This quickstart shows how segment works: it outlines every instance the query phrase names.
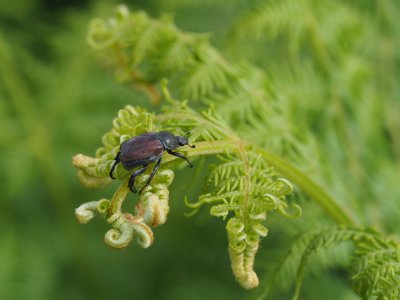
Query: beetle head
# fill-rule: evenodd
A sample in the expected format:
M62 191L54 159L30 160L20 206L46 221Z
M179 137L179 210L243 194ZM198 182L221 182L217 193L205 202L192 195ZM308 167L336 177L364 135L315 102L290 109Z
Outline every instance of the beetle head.
M188 143L188 139L185 137L180 136L176 136L177 141L180 147L181 146L188 145L189 147L194 148L195 148L195 145L189 145Z

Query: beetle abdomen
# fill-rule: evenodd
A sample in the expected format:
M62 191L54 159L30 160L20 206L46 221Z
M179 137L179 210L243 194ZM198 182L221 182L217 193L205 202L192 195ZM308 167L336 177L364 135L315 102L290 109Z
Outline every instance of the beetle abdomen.
M147 133L134 137L128 140L121 144L120 149L121 155L120 157L122 162L126 162L134 160L139 160L149 158L161 154L164 149L162 144L158 138L157 139L156 133Z

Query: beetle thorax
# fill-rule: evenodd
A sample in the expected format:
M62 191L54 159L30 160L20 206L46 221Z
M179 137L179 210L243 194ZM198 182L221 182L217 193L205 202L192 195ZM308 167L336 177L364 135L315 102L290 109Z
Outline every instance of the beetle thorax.
M179 145L175 136L168 132L162 131L158 133L159 137L159 139L165 148L165 149L172 150L178 147L179 147Z

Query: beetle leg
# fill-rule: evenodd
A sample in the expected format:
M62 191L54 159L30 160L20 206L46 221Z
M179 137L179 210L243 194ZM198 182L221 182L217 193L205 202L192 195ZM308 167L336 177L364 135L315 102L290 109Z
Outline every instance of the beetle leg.
M193 165L189 160L187 157L182 154L178 152L174 152L171 150L167 150L168 153L172 155L183 159L187 161L188 163L188 165L191 169L193 166Z
M139 175L146 171L148 165L144 165L143 168L139 169L132 173L129 179L128 186L130 190L134 193L136 193L136 188L134 186L135 178Z
M157 162L153 170L146 183L141 189L139 192L140 195L141 193L150 183L157 171L161 163L161 156L157 161Z
M111 168L109 175L111 179L115 179L114 175L113 177L113 172L116 166L120 161L120 153L119 151L114 159L115 161Z

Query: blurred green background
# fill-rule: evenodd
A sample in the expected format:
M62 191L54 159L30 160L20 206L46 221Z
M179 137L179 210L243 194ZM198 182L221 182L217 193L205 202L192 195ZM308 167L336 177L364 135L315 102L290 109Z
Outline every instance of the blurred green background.
M253 298L257 293L245 291L236 282L231 272L226 240L225 223L218 219L208 217L207 208L193 218L185 218L184 194L194 199L203 183L197 177L195 181L179 169L171 188L170 213L166 224L154 230L155 244L144 251L134 243L120 252L104 245L103 235L109 227L104 220L98 219L84 226L77 223L73 210L84 202L111 196L117 186L117 182L102 190L87 190L78 183L75 170L71 164L71 157L78 153L93 155L102 135L108 130L118 110L127 104L139 105L158 111L160 107L153 107L143 94L116 82L112 73L103 69L87 45L85 38L89 21L94 17L109 16L117 1L87 1L15 0L0 2L0 267L0 299L238 299ZM272 64L268 58L281 52L282 40L269 44L266 51L256 48L269 43L258 42L257 47L244 43L239 47L229 48L229 30L235 18L258 1L233 1L231 6L225 1L142 0L125 2L131 10L144 10L153 17L158 17L164 12L173 14L178 27L189 32L213 32L212 43L220 49L226 49L227 55L238 58L244 54L260 67ZM264 240L256 260L256 270L264 282L270 265L289 245L286 232L296 232L296 223L272 216L268 223L277 233ZM346 275L338 268L323 276L306 278L304 299L319 299L322 293L325 299L358 299L347 286ZM390 232L396 231L399 221L381 225ZM274 299L289 299L291 290L278 294ZM385 185L378 180L375 189L385 194ZM386 213L397 215L398 200ZM388 186L395 186L391 168L388 176L393 182L383 182ZM356 5L372 7L371 1L359 1ZM375 215L376 202L369 207L369 215ZM399 199L392 192L385 201ZM134 205L136 198L132 195L128 205ZM335 262L345 261L347 257L343 254Z

